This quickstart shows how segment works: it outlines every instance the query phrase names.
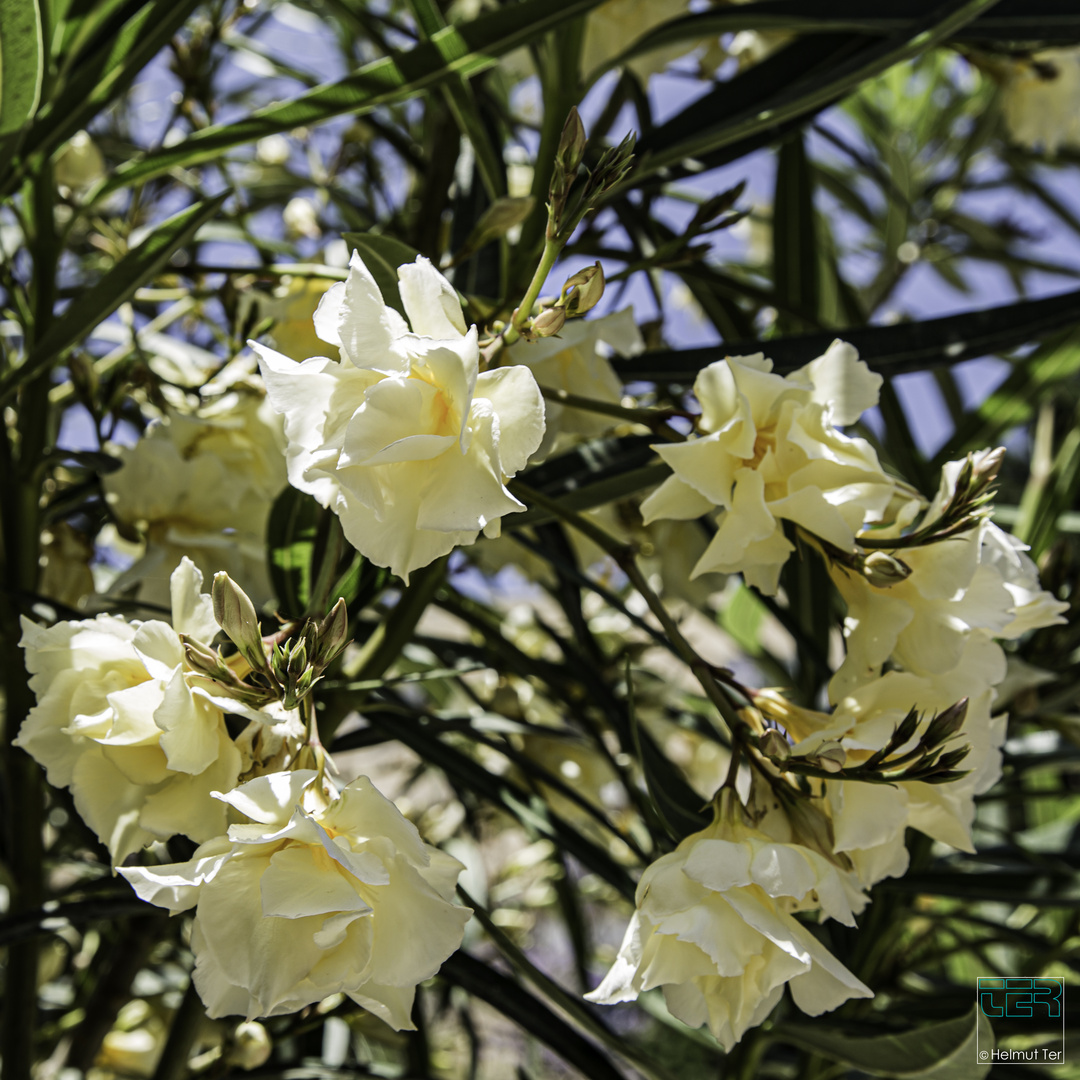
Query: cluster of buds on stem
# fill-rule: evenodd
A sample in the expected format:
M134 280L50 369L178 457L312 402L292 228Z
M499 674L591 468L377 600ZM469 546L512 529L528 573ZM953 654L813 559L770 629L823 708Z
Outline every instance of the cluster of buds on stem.
M934 784L950 782L966 774L957 768L971 749L966 745L947 750L945 745L961 731L967 714L968 699L964 698L930 719L920 736L916 737L924 718L913 708L896 727L886 744L859 764L849 765L847 753L839 742L825 742L816 747L812 754L801 755L792 752L791 747L779 745L774 731L747 738L751 745L780 771L825 779L851 780L885 784L912 781Z
M593 171L586 170L585 182L579 182L579 172L584 162L587 139L577 108L572 108L565 124L556 153L551 184L549 190L547 240L561 245L566 243L585 214L596 207L604 194L619 184L629 171L633 160L634 134L627 135L618 146L605 149Z
M290 711L298 706L348 644L348 614L342 598L322 620L307 619L297 632L282 639L263 637L257 614L249 596L223 571L215 576L212 592L215 619L237 650L238 656L228 660L204 644L182 635L187 660L192 669L228 696L257 708L278 700Z
M999 448L969 453L956 479L952 495L939 513L912 531L897 538L877 539L871 534L860 534L857 541L862 548L891 549L924 545L942 541L970 530L991 513L996 479L1005 455L1005 448Z

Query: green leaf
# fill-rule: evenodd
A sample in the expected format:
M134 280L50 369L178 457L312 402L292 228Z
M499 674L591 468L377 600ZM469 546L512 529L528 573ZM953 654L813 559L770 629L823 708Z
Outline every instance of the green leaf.
M930 14L909 23L905 31L879 41L841 34L795 42L776 56L721 85L658 128L639 143L639 161L629 181L614 190L621 191L644 176L658 172L767 133L771 139L788 125L807 119L855 90L859 85L896 64L920 54L950 36L995 4L998 0L956 0L936 7ZM792 61L799 57L803 70L791 75ZM718 123L703 126L702 117L721 117Z
M283 612L297 616L306 610L311 599L312 579L312 562L320 519L325 512L312 496L288 485L274 502L269 518L267 530L268 568L278 602Z
M71 346L75 345L133 295L135 291L162 270L174 253L190 241L201 226L216 214L230 193L226 192L213 198L196 203L161 223L135 247L131 249L94 285L77 295L61 315L53 320L34 345L24 362L0 381L0 405L10 399L21 385L44 371Z
M999 353L1039 339L1062 328L1080 323L1080 290L1056 296L918 322L846 329L838 334L854 346L872 369L887 374L899 374ZM753 339L726 341L723 346L676 350L651 350L631 359L614 358L612 364L626 381L637 378L691 382L702 368L726 355L744 355L763 352L773 360L777 372L790 372L823 354L838 333L832 332L777 337L766 341Z
M938 464L951 459L968 450L998 444L1009 430L1031 418L1039 401L1055 386L1075 380L1080 368L1080 338L1074 332L1046 343L1028 357L1015 362L1014 370L1005 380L977 409L970 413L934 460Z
M443 770L454 785L502 808L538 834L549 839L561 850L570 854L629 899L633 900L635 885L628 872L603 849L591 841L576 827L569 824L554 814L542 799L527 792L507 778L492 774L481 764L441 739L431 725L422 717L392 713L376 707L366 707L364 713L371 725L386 731L389 736L402 742L430 764ZM334 753L350 748L352 735L347 734L335 741L329 750Z
M779 151L775 186L772 242L774 287L780 307L806 311L816 316L819 312L821 292L813 176L807 157L802 132L796 132L783 142ZM813 328L802 326L800 320L785 316L781 310L779 324L784 332Z
M868 1037L849 1037L819 1024L780 1024L774 1033L787 1042L873 1076L889 1077L895 1080L975 1080L986 1075L991 1067L989 1058L995 1044L991 1024L976 1005L966 1016L901 1033Z
M357 252L374 278L386 303L404 316L405 312L400 296L397 271L399 266L413 262L419 254L416 250L401 241L382 234L345 232L343 238L349 249Z
M39 110L19 151L23 163L35 153L49 153L83 128L130 85L138 74L168 43L198 4L199 0L155 0L146 4L113 33L95 33L90 52L62 77L58 90ZM10 167L14 162L0 163L0 175L5 175L0 191L10 191L23 173ZM71 47L80 48L80 40Z
M441 977L464 989L470 994L486 1002L500 1013L540 1040L591 1080L625 1080L624 1076L603 1053L539 999L510 978L462 950L445 960L440 972Z
M95 199L179 167L185 168L215 159L228 150L268 135L314 124L344 113L360 116L377 107L409 99L452 76L470 77L496 65L498 58L568 20L589 12L600 0L520 0L470 22L444 28L409 51L372 62L337 83L323 85L289 101L269 105L236 122L204 128L177 145L161 149L121 165L113 176L90 196Z
M0 137L16 133L33 116L38 104L42 83L44 57L41 18L36 0L0 0L0 131Z

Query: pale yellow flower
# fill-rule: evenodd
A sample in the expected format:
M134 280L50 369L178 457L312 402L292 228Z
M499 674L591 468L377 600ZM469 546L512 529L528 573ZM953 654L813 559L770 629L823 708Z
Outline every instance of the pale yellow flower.
M141 898L175 912L196 908L191 941L195 956L194 982L211 1017L239 1014L250 1019L293 1012L340 991L399 1030L414 1028L410 1013L417 984L432 976L460 944L470 911L452 903L461 863L422 841L415 827L362 776L328 802L312 770L265 775L217 797L249 820L199 848L189 863L120 869Z
M1080 146L1080 47L1045 49L1028 57L1008 61L1002 75L1001 108L1011 140L1029 149L1040 149L1051 155L1061 148Z
M576 319L568 321L556 336L541 338L533 342L521 341L512 345L507 354L512 363L527 366L540 386L618 406L622 399L623 385L605 352L613 352L622 357L632 357L643 351L644 342L634 320L632 310L628 308L613 314L593 319ZM549 399L546 403L546 429L542 443L534 455L534 460L540 460L581 440L598 436L615 426L619 421L608 415L562 405Z
M719 509L716 534L694 568L693 577L709 571L743 574L748 583L769 594L776 592L781 568L794 548L784 535L783 522L788 520L842 549L852 549L855 533L866 522L876 520L893 497L895 485L884 473L871 446L863 439L846 436L835 426L850 424L875 403L881 378L870 372L851 346L837 340L824 355L784 378L772 373L772 362L762 356L734 357L711 364L700 373L693 388L701 407L700 436L680 444L664 444L654 447L674 473L641 505L645 523L664 518L691 519Z
M318 336L340 348L342 359L310 358L299 364L255 343L272 404L285 415L289 482L338 514L346 538L367 558L404 578L457 546L474 542L479 532L498 536L502 516L525 508L504 486L534 454L544 430L544 405L532 374L520 364L480 373L476 327L466 329L456 292L425 258L399 268L401 296L412 328L387 304L360 257L354 253L348 280L328 290L314 318Z
M602 984L586 998L605 1005L636 999L641 992L661 986L671 1014L692 1026L707 1025L726 1050L736 1044L748 1029L764 1021L789 984L796 1006L810 1015L821 1015L853 997L870 997L872 992L840 964L792 914L819 909L824 915L851 926L866 900L851 877L817 852L797 844L777 842L753 828L719 821L682 841L676 850L648 866L637 887L636 907L616 961Z
M286 485L282 423L264 396L254 393L230 392L203 406L194 414L174 412L152 425L136 445L116 450L123 467L103 477L107 499L117 519L142 534L146 552L114 586L117 591L137 583L139 599L167 604L169 573L185 555L208 577L224 569L260 606L273 596L266 567L266 530L273 501Z
M37 702L20 728L16 743L46 768L50 784L71 789L76 808L118 863L147 844L180 833L200 842L224 831L226 809L209 794L233 786L242 768L242 756L229 737L218 701L197 687L186 665L179 632L207 642L218 632L209 596L200 594L201 574L186 559L172 576L173 626L161 621L131 622L111 615L42 627L24 618L22 645Z

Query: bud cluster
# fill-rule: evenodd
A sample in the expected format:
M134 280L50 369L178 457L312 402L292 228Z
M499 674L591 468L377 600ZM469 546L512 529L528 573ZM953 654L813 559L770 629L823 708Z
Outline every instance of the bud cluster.
M762 735L747 737L755 749L781 771L825 779L854 780L873 783L893 784L912 781L934 784L947 783L966 774L957 768L970 751L967 745L946 750L946 745L962 728L967 715L968 699L964 698L952 706L933 716L912 747L907 747L916 736L924 718L913 708L896 727L885 745L856 766L847 766L847 753L839 741L821 742L809 755L794 754L778 731L771 730Z
M181 635L188 662L194 671L227 695L256 708L280 700L286 709L294 709L311 691L331 663L341 654L348 642L348 617L345 602L342 598L322 620L307 619L298 632L282 641L264 639L255 609L249 597L225 572L215 575L212 592L215 619L236 648L246 670L239 670L215 650L185 635Z
M566 243L583 217L598 205L600 198L623 180L629 171L633 160L634 134L627 135L618 146L605 149L593 171L586 170L585 182L579 182L579 172L584 162L587 140L583 125L576 108L572 108L565 124L556 153L552 179L549 190L547 239L561 244Z

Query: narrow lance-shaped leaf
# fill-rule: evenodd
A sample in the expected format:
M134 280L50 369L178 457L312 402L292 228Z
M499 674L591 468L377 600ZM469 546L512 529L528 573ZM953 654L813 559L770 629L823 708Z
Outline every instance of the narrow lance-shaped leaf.
M19 131L37 108L43 77L43 48L41 18L36 0L0 0L0 137Z
M237 122L205 128L175 146L162 149L121 166L90 198L97 198L178 167L188 167L214 159L227 150L271 134L313 124L344 113L361 115L376 107L408 99L451 76L469 77L492 67L501 56L566 21L589 12L600 0L521 0L466 24L446 27L411 50L370 63L339 82L324 85L289 101L268 106Z
M964 1016L901 1033L866 1037L849 1037L823 1025L787 1024L778 1026L777 1035L783 1040L870 1075L894 1078L898 1080L977 1080L989 1072L995 1039L989 1022L977 1006Z
M713 111L718 105L708 99L721 95L738 94L738 76L657 129L641 144L639 163L633 174L635 179L754 136L800 118L809 118L852 91L866 80L952 36L959 29L993 6L996 0L954 0L936 7L929 15L913 21L905 33L862 46L856 37L846 47L842 36L838 36L835 62L817 64L802 78L786 79L772 91L756 96L730 113ZM721 123L702 129L701 115L724 115ZM687 136L671 140L670 131L690 128Z
M612 364L625 380L640 378L691 382L702 368L726 355L745 355L763 351L774 360L775 370L788 373L822 354L837 335L856 347L861 357L873 370L891 374L900 374L940 364L951 364L1008 350L1080 322L1080 290L1055 296L895 326L876 326L774 338L766 342L755 339L726 341L722 346L677 350L652 350L630 359L614 358Z
M216 214L228 196L228 191L211 199L196 203L163 222L125 255L94 285L73 300L60 318L55 318L34 346L25 361L0 382L0 403L7 402L23 383L44 371L67 349L78 342L132 296L138 288L154 277L166 264L174 253L192 239L199 228Z

